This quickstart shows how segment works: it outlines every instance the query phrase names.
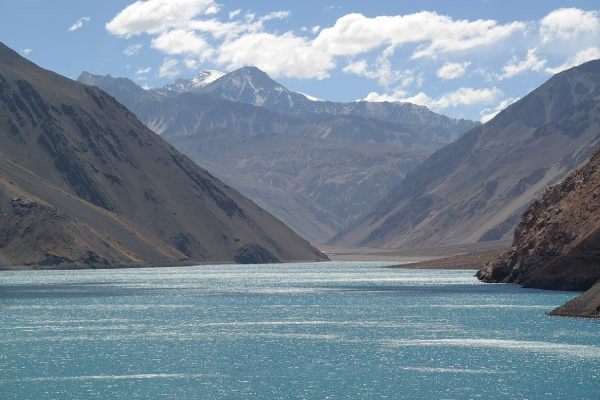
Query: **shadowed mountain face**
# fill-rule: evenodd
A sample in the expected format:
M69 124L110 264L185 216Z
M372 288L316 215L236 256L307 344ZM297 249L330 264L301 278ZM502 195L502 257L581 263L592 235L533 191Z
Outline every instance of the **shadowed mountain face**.
M127 109L99 89L83 85L42 69L0 44L0 208L4 219L0 232L0 253L4 264L113 266L122 265L166 265L199 261L228 261L259 262L279 260L322 260L324 256L280 222L234 190L219 181L148 129ZM115 84L135 91L125 80L117 80Z
M574 172L561 183L548 189L540 200L533 203L523 215L515 231L512 248L498 259L478 272L477 276L483 281L492 282L518 283L528 287L564 290L587 290L600 280L600 151L597 151L586 165ZM600 317L600 285L580 298L554 311L555 315L568 315L592 317Z
M437 148L453 140L475 123L468 121L456 121L434 113L425 108L408 104L370 103L343 104L313 101L280 85L257 68L242 68L205 85L178 94L162 95L163 89L145 91L130 81L125 85L122 79L83 73L79 79L83 83L100 87L120 100L147 125L201 165L275 215L304 237L316 241L325 241L369 208L400 182L406 173ZM180 82L180 87L192 87L191 82Z
M599 127L600 61L593 61L559 74L487 123L468 132L455 142L439 150L406 177L402 183L365 216L341 232L332 242L340 244L395 248L464 243L510 238L521 214L534 198L548 186L558 182L587 160L594 148L600 144L600 131Z

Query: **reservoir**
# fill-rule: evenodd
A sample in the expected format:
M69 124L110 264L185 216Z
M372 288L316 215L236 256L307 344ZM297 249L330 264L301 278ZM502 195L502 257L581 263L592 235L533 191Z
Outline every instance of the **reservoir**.
M62 271L0 271L0 398L5 399L149 399L532 399L536 398L597 399L600 392L600 321L545 316L549 312L578 293L524 289L514 285L482 284L473 277L475 270L408 270L383 268L384 262L330 262L309 264L223 265L170 268Z

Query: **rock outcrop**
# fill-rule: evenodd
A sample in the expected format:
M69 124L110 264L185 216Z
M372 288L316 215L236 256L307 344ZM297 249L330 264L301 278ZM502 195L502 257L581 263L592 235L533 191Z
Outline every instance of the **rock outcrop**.
M541 199L535 202L527 209L515 231L512 248L495 261L489 264L477 273L478 278L486 282L516 283L528 287L546 289L583 291L590 289L587 293L554 311L554 315L598 316L600 309L600 287L595 283L600 281L600 150L594 153L588 163L568 176L563 182L547 189Z
M578 317L589 318L600 318L600 282L597 283L590 289L583 294L550 312L549 315L558 316Z

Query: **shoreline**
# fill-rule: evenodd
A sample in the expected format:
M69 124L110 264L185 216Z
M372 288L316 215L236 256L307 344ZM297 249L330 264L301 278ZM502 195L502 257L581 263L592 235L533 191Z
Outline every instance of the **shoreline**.
M166 268L177 268L216 265L260 265L258 264L240 264L233 261L204 261L198 262L189 260L181 263L168 263L157 265L117 265L113 266L99 265L68 264L50 265L0 265L0 272L7 271L63 271L86 270L101 270L124 269L143 269ZM313 263L328 262L332 260L295 260L293 261L285 261L278 264L291 263Z
M384 267L390 269L443 269L450 270L469 269L478 270L485 266L488 263L493 261L507 249L501 248L503 249L491 249L456 255L448 257L436 258L405 264L401 264Z
M405 249L359 248L349 248L332 246L321 244L314 245L328 257L329 261L358 262L387 262L395 264L383 268L438 269L477 269L482 267L488 262L493 260L501 253L510 247L510 241L492 241L492 242L452 245L425 248ZM196 261L188 259L159 265L154 264L142 265L118 265L67 263L52 265L10 265L5 258L0 265L0 271L64 270L107 269L166 268L211 265L221 265L236 264L235 261ZM327 261L307 260L289 260L281 263L310 263Z

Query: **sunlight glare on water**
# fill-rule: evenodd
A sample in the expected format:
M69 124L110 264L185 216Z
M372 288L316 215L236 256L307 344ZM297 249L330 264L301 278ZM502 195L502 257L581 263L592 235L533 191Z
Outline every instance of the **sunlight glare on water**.
M544 314L577 294L526 289L511 285L484 285L473 278L474 271L396 270L381 268L385 263L330 262L310 264L228 265L148 269L0 272L0 397L36 399L77 398L277 399L482 398L514 399L551 398L596 399L600 389L600 321L548 317Z

